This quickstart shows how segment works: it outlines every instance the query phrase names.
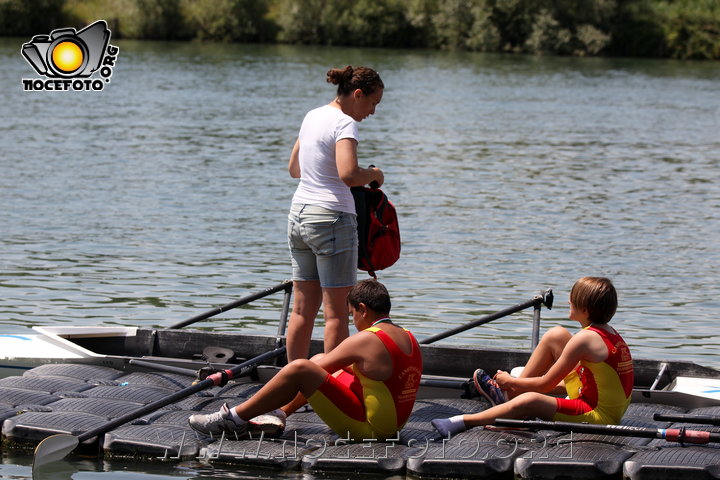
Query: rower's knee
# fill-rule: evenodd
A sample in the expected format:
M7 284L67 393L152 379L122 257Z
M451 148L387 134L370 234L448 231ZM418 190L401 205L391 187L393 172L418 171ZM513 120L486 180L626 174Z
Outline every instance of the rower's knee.
M303 376L308 374L308 372L314 371L318 366L312 360L304 359L296 359L286 365L283 369L286 375L295 377L296 376Z
M310 360L316 363L322 358L326 355L323 353L319 353L313 356L312 356Z
M566 328L559 326L555 326L546 331L543 335L541 341L547 344L558 345L564 346L570 339L572 335Z
M512 399L513 405L513 415L515 418L532 417L537 417L544 420L551 420L557 410L557 402L555 398L538 392L525 392Z
M533 405L537 401L538 397L544 395L537 392L524 392L513 399L514 403L520 407L528 407Z
M328 372L311 360L305 359L298 359L291 362L283 368L279 375L283 375L280 379L282 383L295 389L294 393L300 393L308 399L326 380Z
M536 392L525 392L512 399L514 409L516 409L517 414L524 416L536 416L546 396L544 394Z

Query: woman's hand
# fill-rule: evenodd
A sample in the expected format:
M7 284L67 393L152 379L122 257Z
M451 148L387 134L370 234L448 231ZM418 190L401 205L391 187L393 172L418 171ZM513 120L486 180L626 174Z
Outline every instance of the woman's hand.
M371 182L367 182L374 188L379 188L383 185L384 181L384 173L377 167L372 166L367 169L373 173L374 178Z

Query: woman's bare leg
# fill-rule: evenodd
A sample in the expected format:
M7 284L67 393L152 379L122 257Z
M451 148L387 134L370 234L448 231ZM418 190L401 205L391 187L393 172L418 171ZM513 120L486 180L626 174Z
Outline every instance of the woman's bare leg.
M319 281L293 281L293 308L290 316L287 334L287 354L289 363L297 359L307 359L309 355L309 349L316 317L322 301L323 294Z
M349 336L349 310L347 302L347 296L352 286L347 287L329 288L322 288L323 313L325 322L324 343L324 352L328 353Z

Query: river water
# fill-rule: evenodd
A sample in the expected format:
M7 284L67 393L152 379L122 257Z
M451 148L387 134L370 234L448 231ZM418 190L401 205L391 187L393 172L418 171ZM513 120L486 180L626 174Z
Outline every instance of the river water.
M27 333L32 325L128 325L165 327L290 278L285 232L287 211L296 183L286 172L288 156L305 111L332 100L334 89L323 80L329 67L364 64L378 69L387 87L376 115L360 123L360 163L379 165L386 173L385 191L398 209L403 242L400 262L379 275L392 294L394 318L422 338L529 299L550 287L557 297L553 310L542 309L543 328L567 322L568 289L580 275L611 276L619 292L620 306L612 324L623 333L636 357L682 359L720 368L717 326L720 282L720 64L653 60L528 57L427 51L112 41L121 48L111 80L102 92L22 92L21 79L36 76L19 51L24 39L0 39L0 84L3 89L0 124L0 333ZM259 478L268 473L214 470L199 465L154 466L73 462L63 478ZM277 296L193 326L220 331L276 333L281 298ZM446 339L451 342L523 348L529 346L531 310ZM5 455L0 478L29 478L28 459Z

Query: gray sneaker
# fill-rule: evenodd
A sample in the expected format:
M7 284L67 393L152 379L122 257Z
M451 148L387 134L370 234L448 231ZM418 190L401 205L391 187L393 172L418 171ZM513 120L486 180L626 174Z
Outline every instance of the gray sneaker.
M188 422L193 429L201 433L208 435L219 435L224 432L227 433L233 433L237 436L241 437L247 435L248 425L245 421L240 425L236 423L230 415L230 410L226 402L217 413L205 414L196 414L189 417Z
M286 415L279 409L253 418L248 421L249 430L252 435L263 433L268 436L279 436L284 432L286 421Z

